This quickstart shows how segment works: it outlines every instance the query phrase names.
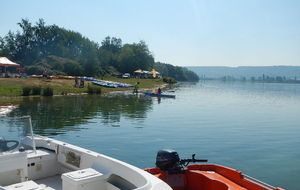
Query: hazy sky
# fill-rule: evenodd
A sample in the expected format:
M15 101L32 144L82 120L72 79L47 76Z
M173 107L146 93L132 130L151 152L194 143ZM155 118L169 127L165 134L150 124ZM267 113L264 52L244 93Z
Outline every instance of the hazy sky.
M0 0L0 37L6 35L9 30L14 31L19 30L17 24L22 18L26 18L35 23L39 18L43 18L47 24L53 24L79 32L90 39L100 43L107 35L121 38L125 44L142 40L146 41L156 60L182 66L192 65L197 66L218 66L223 65L227 66L266 65L300 65L300 0L109 0L105 1L99 0Z

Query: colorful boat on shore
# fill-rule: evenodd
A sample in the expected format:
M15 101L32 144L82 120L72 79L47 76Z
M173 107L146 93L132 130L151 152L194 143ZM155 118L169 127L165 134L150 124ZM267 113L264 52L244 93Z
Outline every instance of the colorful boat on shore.
M111 81L100 80L92 78L85 78L85 81L89 81L93 83L92 84L105 87L112 88L129 88L134 86L129 84L123 83L122 83Z
M119 87L115 84L107 82L101 81L92 81L93 86L94 85L106 87L111 88L116 88Z
M165 94L161 94L149 92L144 92L145 95L151 96L162 97L171 98L175 98L175 95Z
M207 162L207 160L200 160L194 159L195 155L192 156L192 159L186 159L180 160L178 155L176 151L170 150L162 150L157 153L156 168L149 168L144 170L164 181L174 190L284 190L284 189L272 186L262 182L258 180L248 176L237 170L223 166L218 165L214 164L199 164L189 165L189 163L196 162Z

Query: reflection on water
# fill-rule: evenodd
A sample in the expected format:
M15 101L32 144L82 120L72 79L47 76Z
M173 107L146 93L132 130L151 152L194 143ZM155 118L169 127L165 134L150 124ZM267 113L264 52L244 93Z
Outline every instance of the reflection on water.
M7 115L9 113L13 110L17 108L18 106L17 104L13 104L9 103L7 104L0 104L0 117L3 116Z
M10 117L0 116L0 137L2 137L6 139L11 139L18 140L26 136L31 135L30 124L29 126L28 118L12 117Z
M139 98L139 97L131 95L125 96L115 95L110 97L90 96L77 96L63 97L41 98L31 98L25 99L19 103L19 108L12 111L7 116L14 117L28 115L32 116L33 127L36 134L45 135L54 135L63 134L71 130L80 130L84 129L80 125L87 123L93 118L101 118L101 122L106 126L118 127L121 119L121 117L139 119L145 118L148 110L151 109L152 99Z

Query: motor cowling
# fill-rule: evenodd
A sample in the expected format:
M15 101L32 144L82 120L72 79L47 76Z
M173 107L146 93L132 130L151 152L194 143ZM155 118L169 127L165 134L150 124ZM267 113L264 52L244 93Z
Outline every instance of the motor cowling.
M176 151L169 149L164 149L166 150L162 150L158 151L156 159L156 166L161 169L160 170L164 171L168 171L175 168L179 167L180 158L179 157L178 153Z

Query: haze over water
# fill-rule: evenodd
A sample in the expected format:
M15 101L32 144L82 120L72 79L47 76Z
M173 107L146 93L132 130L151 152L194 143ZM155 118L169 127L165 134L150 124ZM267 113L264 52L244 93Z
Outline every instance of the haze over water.
M207 81L200 83L185 83L179 84L173 89L177 99L162 99L140 96L134 96L130 93L110 95L102 98L96 96L43 98L25 99L19 103L19 107L12 111L9 116L31 115L36 133L77 145L125 161L142 168L154 166L157 151L164 148L171 148L177 150L181 158L187 158L196 152L196 158L207 158L209 162L228 166L240 170L248 175L275 186L279 186L291 190L297 190L300 177L300 142L299 138L300 132L300 85L292 84L227 82ZM12 126L10 122L2 121L0 125L1 136L10 136L14 131L22 129L22 123L15 122Z

